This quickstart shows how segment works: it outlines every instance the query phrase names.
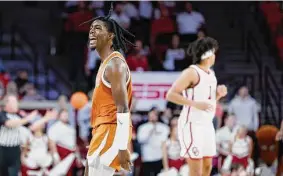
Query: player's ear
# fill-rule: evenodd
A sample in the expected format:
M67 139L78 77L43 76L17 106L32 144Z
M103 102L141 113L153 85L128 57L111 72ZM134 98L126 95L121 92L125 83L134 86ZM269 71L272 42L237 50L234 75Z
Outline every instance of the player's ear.
M115 33L109 33L108 38L109 36L109 39L113 40L115 35L113 34Z

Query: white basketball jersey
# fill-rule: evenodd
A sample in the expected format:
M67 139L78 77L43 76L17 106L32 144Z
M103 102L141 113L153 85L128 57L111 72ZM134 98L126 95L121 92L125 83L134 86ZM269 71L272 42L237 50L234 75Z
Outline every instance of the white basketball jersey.
M212 123L212 121L215 115L216 107L216 96L217 80L213 71L209 69L209 72L207 72L195 65L191 65L190 68L192 68L196 70L198 74L199 78L199 80L198 84L193 87L183 91L183 96L191 100L201 102L206 102L212 105L213 106L213 110L208 112L207 111L203 111L193 107L187 106L183 106L183 108L181 114L181 122L185 123L189 122L198 123Z

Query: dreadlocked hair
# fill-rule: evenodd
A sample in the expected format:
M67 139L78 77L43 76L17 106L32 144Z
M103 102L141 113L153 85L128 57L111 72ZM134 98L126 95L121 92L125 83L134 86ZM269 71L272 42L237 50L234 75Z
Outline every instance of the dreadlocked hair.
M193 64L199 64L201 61L201 56L206 52L213 49L217 50L219 46L218 47L218 42L214 39L210 37L205 37L200 39L199 39L190 44L187 50L187 54L191 57L193 58Z
M113 3L111 3L111 7L107 16L106 17L102 17L100 16L89 20L81 24L81 25L92 22L96 20L99 20L104 22L105 23L108 30L108 32L114 33L113 44L112 46L115 51L119 51L121 48L125 53L128 49L127 48L128 45L135 46L135 44L128 40L125 36L129 36L133 39L135 36L131 33L122 27L114 20L110 18L113 11Z

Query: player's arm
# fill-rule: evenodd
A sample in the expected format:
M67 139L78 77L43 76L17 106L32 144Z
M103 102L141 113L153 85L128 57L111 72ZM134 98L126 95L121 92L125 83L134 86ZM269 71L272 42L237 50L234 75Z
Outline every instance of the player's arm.
M188 99L183 96L182 97L182 92L192 85L195 85L198 81L198 76L197 72L193 69L192 68L188 68L182 72L178 79L174 82L172 86L167 93L166 98L167 100L176 104L183 105L193 106L193 101Z
M121 167L127 170L130 170L131 163L130 160L130 154L128 150L127 151L128 146L128 142L130 133L130 114L128 105L127 86L127 75L128 69L126 64L119 58L114 58L109 61L109 62L106 67L104 78L109 82L111 86L111 90L114 101L117 108L117 128L116 133L118 140L118 146L119 150L118 157L120 161Z
M117 125L118 131L122 134L117 136L121 137L119 139L120 142L119 147L120 150L126 150L128 145L129 132L130 122L130 116L128 104L127 87L127 65L119 58L115 58L111 59L106 67L105 74L104 76L111 86L111 90L114 101L117 108Z
M109 62L106 67L104 78L110 83L111 87L112 96L113 96L117 110L118 113L128 113L129 111L128 103L127 88L127 65L119 58L114 58L109 61Z
M181 93L189 87L197 84L199 80L199 76L197 72L192 68L187 68L189 69L184 70L180 76L174 83L167 93L166 96L166 98L167 100L176 104L183 105L192 106L200 110L209 111L213 109L213 107L212 105L205 102L198 102L191 100L188 99L182 96Z

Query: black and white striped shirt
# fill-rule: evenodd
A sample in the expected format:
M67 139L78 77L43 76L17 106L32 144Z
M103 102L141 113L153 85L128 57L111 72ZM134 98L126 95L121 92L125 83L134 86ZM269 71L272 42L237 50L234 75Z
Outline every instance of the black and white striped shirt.
M20 141L21 137L20 132L20 127L10 128L5 126L5 122L8 120L13 119L20 119L20 117L16 114L12 114L4 112L1 112L0 115L0 146L7 147L11 147L20 146L21 140Z

